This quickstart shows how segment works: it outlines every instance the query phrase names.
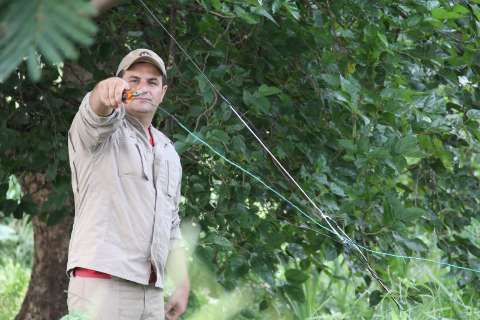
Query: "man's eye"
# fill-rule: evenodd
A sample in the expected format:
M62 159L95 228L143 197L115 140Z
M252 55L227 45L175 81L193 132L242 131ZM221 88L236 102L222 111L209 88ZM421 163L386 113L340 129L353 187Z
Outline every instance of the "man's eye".
M128 81L131 83L135 83L139 81L136 79L132 79Z

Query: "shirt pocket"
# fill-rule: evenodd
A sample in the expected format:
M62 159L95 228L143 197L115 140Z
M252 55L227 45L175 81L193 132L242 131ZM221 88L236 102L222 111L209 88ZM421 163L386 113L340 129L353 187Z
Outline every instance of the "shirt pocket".
M158 171L157 180L157 185L162 191L166 195L171 199L175 197L180 180L180 170L179 165L172 160L166 159L160 159L162 160L157 160L155 164Z
M137 142L133 139L127 137L123 138L123 137L118 140L118 154L117 158L118 170L119 176L132 177L138 177L143 179L148 180L148 176L146 170L146 160L145 156Z

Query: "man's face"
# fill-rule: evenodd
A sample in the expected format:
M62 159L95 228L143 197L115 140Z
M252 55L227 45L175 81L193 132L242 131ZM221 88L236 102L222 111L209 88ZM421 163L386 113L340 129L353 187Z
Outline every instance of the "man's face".
M127 81L132 92L139 91L140 95L132 99L132 101L125 106L127 112L132 114L139 113L149 113L154 114L158 106L162 101L167 89L167 85L163 85L162 76L159 70L150 63L141 62L134 64L127 70L123 74L122 78Z

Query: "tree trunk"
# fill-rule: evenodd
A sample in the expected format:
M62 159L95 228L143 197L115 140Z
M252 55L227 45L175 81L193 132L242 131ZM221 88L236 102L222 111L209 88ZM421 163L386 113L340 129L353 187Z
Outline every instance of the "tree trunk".
M66 296L66 292L68 284L68 279L65 273L70 232L73 222L72 216L68 214L58 223L49 227L37 217L33 217L34 241L34 257L30 283L20 311L15 320L51 320L58 319L67 313Z
M71 202L61 221L54 225L47 225L37 217L33 217L34 247L34 258L29 286L20 311L14 320L56 320L68 313L66 302L67 298L68 278L65 272L67 262L69 241L73 222L73 200ZM46 201L53 186L46 182L45 174L33 173L28 173L21 178L23 191L31 196L36 204L41 205ZM83 88L93 75L77 63L66 62L64 68L63 81L67 86ZM100 12L107 10L117 4L118 0L91 0L92 5ZM78 104L72 104L65 101L67 107L78 108Z
M34 255L30 283L20 311L15 320L49 320L58 319L67 313L66 298L66 292L68 283L68 279L65 272L70 234L73 223L73 216L70 212L66 213L61 221L54 225L48 225L37 216L32 218L34 237ZM21 181L23 192L30 195L35 203L40 206L47 200L52 186L46 181L45 174L36 173L36 174L29 173L21 177Z

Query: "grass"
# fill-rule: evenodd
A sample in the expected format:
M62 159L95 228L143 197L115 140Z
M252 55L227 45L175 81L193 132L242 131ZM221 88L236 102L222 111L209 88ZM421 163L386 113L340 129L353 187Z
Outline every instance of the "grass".
M402 303L402 311L397 307L388 296L383 296L376 305L371 305L373 292L380 292L377 284L373 282L366 286L364 278L353 276L345 260L340 256L337 260L326 263L327 272L320 272L312 271L311 277L304 283L303 288L306 299L302 304L289 298L285 299L291 312L285 319L337 320L346 319L372 319L425 320L440 319L444 320L453 319L480 319L480 308L478 304L478 292L469 287L461 289L457 284L462 277L449 273L445 268L419 263L413 263L406 267L402 276L396 272L390 273L388 281L391 285L391 289L398 294L398 298ZM362 287L366 289L357 290Z

